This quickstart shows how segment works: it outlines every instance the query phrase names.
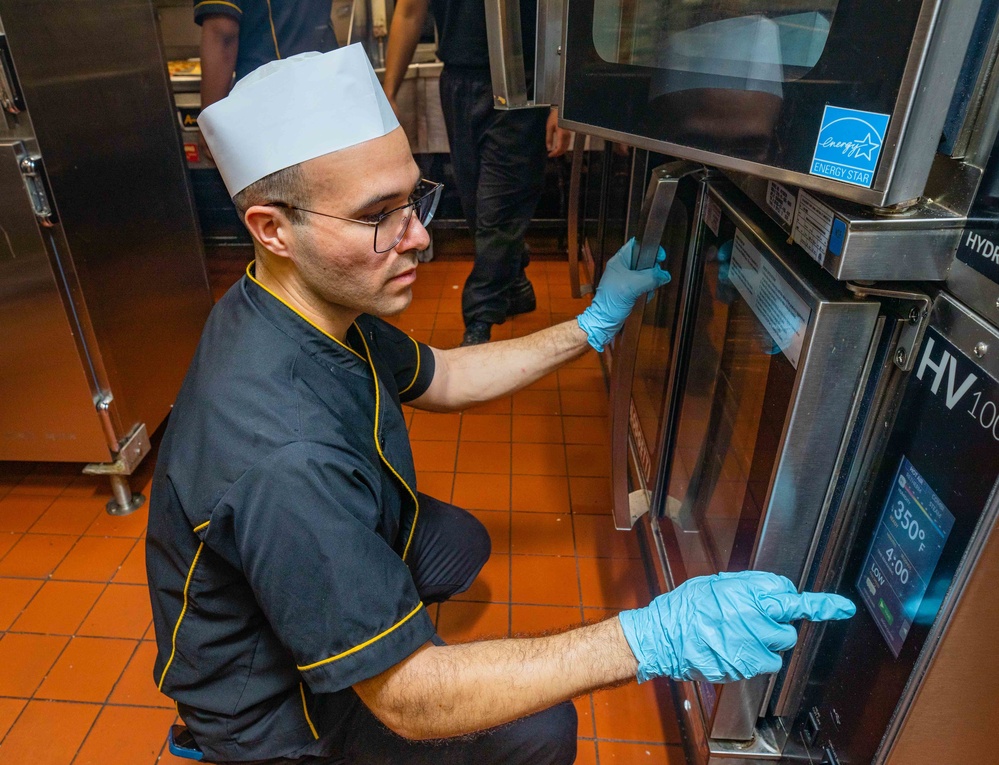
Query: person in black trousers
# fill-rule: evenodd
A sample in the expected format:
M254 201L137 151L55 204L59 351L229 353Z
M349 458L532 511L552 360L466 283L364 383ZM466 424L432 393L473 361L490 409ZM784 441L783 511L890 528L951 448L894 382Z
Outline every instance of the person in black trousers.
M429 8L432 13L439 33L438 57L445 63L440 82L440 94L450 146L452 165L464 214L475 245L475 263L463 289L462 303L465 331L462 346L489 342L492 325L503 323L508 317L536 309L535 291L525 272L530 257L523 238L542 192L546 158L565 154L572 133L558 128L556 110L532 109L497 111L493 106L484 5L480 0L400 0L394 11L386 57L385 91L395 109L395 98L413 54ZM533 71L536 0L520 0L526 70Z

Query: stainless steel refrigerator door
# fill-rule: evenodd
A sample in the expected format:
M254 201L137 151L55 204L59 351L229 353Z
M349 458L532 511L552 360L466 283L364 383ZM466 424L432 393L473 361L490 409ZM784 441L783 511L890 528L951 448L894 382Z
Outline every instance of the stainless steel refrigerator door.
M40 229L20 169L20 144L0 144L0 278L0 324L5 336L0 345L0 454L2 460L99 462L109 460L110 452L95 409L95 379L77 345L78 336L59 263L50 250L57 240L50 229Z
M0 0L0 14L59 218L66 246L60 255L73 266L73 302L86 306L79 319L88 340L101 393L114 396L108 412L117 439L124 439L143 423L151 434L168 415L212 303L175 112L152 5L124 0Z
M672 587L693 576L749 569L769 570L799 582L826 509L825 505L878 326L879 302L857 300L816 267L798 256L786 243L779 229L727 181L711 181L700 222L699 249L691 263L684 288L692 297L683 301L693 307L680 330L692 340L676 396L679 410L671 440L670 472L660 480L653 501L668 561ZM699 685L698 692L711 739L752 740L768 684L764 679L724 686Z
M814 0L810 2L698 3L638 0L567 0L561 116L567 127L675 156L800 186L867 205L885 206L908 202L923 194L979 10L979 0L958 3L939 0Z

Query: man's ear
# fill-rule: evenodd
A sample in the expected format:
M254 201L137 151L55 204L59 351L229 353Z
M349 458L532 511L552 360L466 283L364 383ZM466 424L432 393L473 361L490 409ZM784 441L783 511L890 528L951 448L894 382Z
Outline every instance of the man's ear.
M244 222L252 237L269 251L280 257L290 257L290 246L294 238L293 227L282 209L271 205L255 205L248 208L244 215Z

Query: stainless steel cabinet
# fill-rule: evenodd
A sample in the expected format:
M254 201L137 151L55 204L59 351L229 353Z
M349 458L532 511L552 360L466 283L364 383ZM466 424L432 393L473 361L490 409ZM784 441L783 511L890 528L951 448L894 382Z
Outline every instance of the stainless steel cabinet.
M0 330L4 335L0 381L0 459L85 462L112 476L118 501L110 509L127 510L133 503L123 479L148 451L148 436L167 416L211 305L204 260L153 10L148 2L0 2L0 35L4 56L4 90L19 94L0 116L0 225L4 234L0 254Z

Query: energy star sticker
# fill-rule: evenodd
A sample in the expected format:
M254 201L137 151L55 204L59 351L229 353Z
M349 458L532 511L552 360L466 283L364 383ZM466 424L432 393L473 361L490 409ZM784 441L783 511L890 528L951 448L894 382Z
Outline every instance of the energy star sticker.
M854 158L864 158L868 160L872 160L872 152L880 147L881 144L871 140L871 133L868 133L864 140L856 143L856 149L854 153Z

